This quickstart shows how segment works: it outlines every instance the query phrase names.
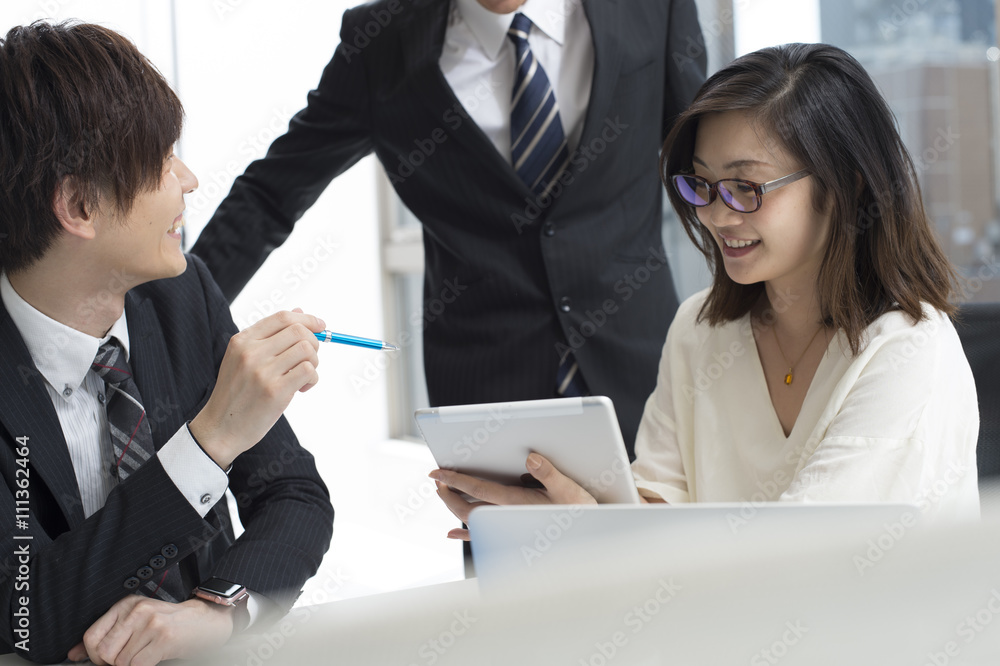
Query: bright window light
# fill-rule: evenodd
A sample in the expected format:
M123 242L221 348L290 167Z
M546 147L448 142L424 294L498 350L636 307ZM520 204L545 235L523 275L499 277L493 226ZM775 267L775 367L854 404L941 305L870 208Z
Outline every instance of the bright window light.
M736 57L765 47L794 42L819 42L821 33L820 26L820 9L818 0L733 0L735 18L734 31Z

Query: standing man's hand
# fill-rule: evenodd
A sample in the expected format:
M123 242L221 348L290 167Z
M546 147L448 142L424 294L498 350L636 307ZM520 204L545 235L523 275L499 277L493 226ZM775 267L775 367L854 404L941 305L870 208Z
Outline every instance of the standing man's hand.
M70 650L67 658L71 661L81 661L87 658L99 666L110 664L117 666L152 666L166 659L195 657L225 644L231 636L234 624L233 609L195 599L176 604L137 595L129 595L115 604L85 632L83 641Z
M227 469L236 457L256 444L272 427L284 411L297 391L306 391L318 382L317 370L319 342L312 333L325 330L325 323L316 317L295 310L278 312L232 336L221 365L217 382L209 401L190 424L191 433L209 456L223 469Z

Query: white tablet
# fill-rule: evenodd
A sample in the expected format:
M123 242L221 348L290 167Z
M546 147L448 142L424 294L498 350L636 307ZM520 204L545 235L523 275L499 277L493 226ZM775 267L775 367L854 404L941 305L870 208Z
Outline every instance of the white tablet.
M439 467L506 484L522 484L527 456L533 451L545 456L563 473L584 487L601 503L640 503L625 447L612 402L607 396L584 397L439 407L415 411L416 422Z

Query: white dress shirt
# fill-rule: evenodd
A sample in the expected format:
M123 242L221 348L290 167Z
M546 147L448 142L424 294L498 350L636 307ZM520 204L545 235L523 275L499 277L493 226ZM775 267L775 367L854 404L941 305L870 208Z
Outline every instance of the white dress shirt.
M506 161L511 162L510 113L516 61L515 47L507 34L516 13L496 14L486 9L476 0L453 0L441 57L439 63L444 76L466 111L487 136ZM526 15L534 24L527 41L553 87L570 153L579 145L591 91L594 66L594 51L589 23L579 0L527 0L517 11Z
M976 458L979 418L975 381L954 326L948 317L924 303L925 321L915 324L902 312L889 312L865 329L866 347L854 358L841 331L833 337L816 371L790 434L786 437L772 405L748 317L716 327L695 321L708 290L685 300L676 313L664 347L656 389L647 402L638 432L633 470L641 495L671 502L898 502L915 504L927 517L975 519L980 515Z
M117 482L109 473L113 458L105 404L105 383L91 368L99 347L113 337L121 343L128 359L129 341L126 317L124 311L104 338L99 339L78 331L48 317L23 300L3 273L0 277L0 297L25 343L36 367L43 378L63 432L79 487L84 514L87 518L103 506L109 493ZM185 425L156 453L167 474L202 518L223 497L228 486L228 476L195 442Z

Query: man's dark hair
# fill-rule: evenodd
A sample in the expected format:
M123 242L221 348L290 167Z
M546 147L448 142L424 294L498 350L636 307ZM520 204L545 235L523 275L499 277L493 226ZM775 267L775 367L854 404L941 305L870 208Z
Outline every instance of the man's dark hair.
M75 177L85 210L95 210L104 201L118 214L128 214L138 194L158 188L165 160L180 135L183 115L182 105L161 74L125 36L94 24L37 22L11 29L0 42L0 270L16 273L40 259L58 236L61 227L52 209L56 191L66 176Z
M715 282L698 318L715 325L741 318L760 299L764 284L741 285L727 275L721 252L708 229L701 225L694 208L683 201L670 183L670 175L690 172L699 119L707 114L734 111L747 112L751 122L780 144L810 175L815 210L831 209L830 232L817 283L822 314L826 323L844 331L854 354L862 348L864 329L888 310L904 310L915 322L924 319L921 301L951 315L956 307L948 301L956 287L956 274L937 241L924 209L914 166L897 130L891 111L862 65L844 50L826 44L792 44L759 50L733 61L706 81L688 110L681 115L665 143L661 159L661 175L687 233L708 260Z

